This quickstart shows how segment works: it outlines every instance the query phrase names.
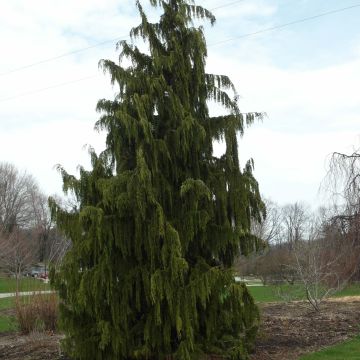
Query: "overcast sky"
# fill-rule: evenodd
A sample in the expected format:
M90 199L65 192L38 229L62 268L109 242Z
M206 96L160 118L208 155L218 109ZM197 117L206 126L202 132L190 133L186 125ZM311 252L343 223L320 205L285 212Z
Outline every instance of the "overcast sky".
M243 165L250 156L255 160L255 173L264 195L281 204L297 201L306 201L314 206L324 201L318 194L319 185L326 173L326 160L332 151L349 152L359 146L360 120L360 1L350 0L202 0L197 3L214 10L217 20L214 27L206 27L208 50L207 68L209 72L229 75L235 84L240 97L241 112L259 111L268 113L263 121L248 129L240 142L240 159ZM76 173L77 164L89 165L85 144L91 144L98 152L104 148L104 134L95 133L93 126L98 117L95 108L98 98L113 98L115 90L98 68L98 61L102 58L116 59L115 42L129 33L130 28L139 23L134 0L64 0L60 1L40 0L34 1L13 0L1 1L0 22L1 45L0 70L0 160L10 162L34 175L45 192L61 194L61 180L53 165L60 163L71 173ZM346 7L350 9L279 29L250 36L243 35ZM33 66L28 65L112 39L105 44ZM149 18L156 19L153 10ZM232 41L221 41L238 37ZM149 0L142 0L146 6Z

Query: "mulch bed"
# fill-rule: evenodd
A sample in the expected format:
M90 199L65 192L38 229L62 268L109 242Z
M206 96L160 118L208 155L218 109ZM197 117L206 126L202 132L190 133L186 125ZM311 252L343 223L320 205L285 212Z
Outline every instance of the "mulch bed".
M294 360L304 353L312 352L345 340L360 333L360 297L350 297L336 300L327 301L323 303L321 312L317 313L305 307L304 303L299 302L286 304L280 303L264 304L260 307L262 319L262 323L257 341L255 353L251 355L251 360ZM14 333L1 333L0 338L0 360L44 360L48 359L57 360L67 359L60 353L59 344L62 335L41 333L36 333L26 336Z
M13 360L44 360L48 359L55 360L65 360L66 358L60 354L59 345L60 336L43 333L34 333L26 336L12 333L7 334L0 334L0 359Z
M321 312L317 313L305 306L307 305L300 302L285 304L265 304L261 307L262 323L256 345L256 352L251 356L251 360L294 360L303 354L319 350L350 338L360 333L360 297L349 297L324 302L321 307Z

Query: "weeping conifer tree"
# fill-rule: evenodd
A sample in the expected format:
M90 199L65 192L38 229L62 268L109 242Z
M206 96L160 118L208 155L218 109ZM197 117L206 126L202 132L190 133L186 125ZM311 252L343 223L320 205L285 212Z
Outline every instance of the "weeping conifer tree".
M253 344L258 325L258 311L245 286L235 282L231 266L239 251L246 254L257 246L256 240L250 233L250 221L261 221L264 210L250 160L242 170L239 165L237 135L260 114L242 115L234 98L235 88L227 76L205 73L206 45L202 27L194 27L193 19L215 22L213 14L206 9L184 0L150 0L151 5L163 10L158 23L150 23L139 1L135 2L141 18L141 24L130 31L132 39L142 38L149 44L149 51L145 53L132 43L120 41L120 60L118 64L106 59L99 63L119 90L114 100L99 100L97 108L101 115L95 127L107 132L106 149L99 155L90 150L92 168L90 172L80 167L80 177L76 178L61 168L65 192L74 192L79 207L66 211L51 200L52 211L58 226L73 242L61 268L52 277L61 299L61 322L66 335L63 348L75 359L202 359L205 354L220 354L229 359L245 359ZM206 101L215 101L224 107L225 116L210 117ZM225 141L226 151L220 158L213 155L213 141ZM130 66L122 66L123 57L132 61Z

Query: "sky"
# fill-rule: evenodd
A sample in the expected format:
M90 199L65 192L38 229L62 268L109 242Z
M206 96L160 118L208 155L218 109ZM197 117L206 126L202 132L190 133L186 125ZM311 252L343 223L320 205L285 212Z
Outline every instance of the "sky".
M256 111L266 113L264 119L246 130L239 142L240 161L243 165L249 157L254 159L256 175L263 195L281 204L302 201L316 207L327 200L325 192L318 190L326 174L328 158L333 151L349 153L360 146L360 9L360 0L348 0L200 0L196 3L212 10L217 20L214 26L204 25L208 48L207 72L229 75L240 94L239 105L242 112ZM97 152L104 149L105 134L94 131L94 125L99 116L95 110L97 101L102 98L112 99L117 91L98 67L99 59L111 59L117 61L116 40L127 39L130 28L140 23L134 0L71 0L53 1L0 0L0 33L1 37L0 64L0 161L10 162L34 176L46 194L62 194L62 181L55 167L59 163L70 173L77 174L77 165L90 166L86 145L91 145ZM329 14L270 31L261 31L267 29L324 13ZM149 12L149 19L155 21L159 13L149 7L149 0L142 0L142 4ZM221 153L223 145L215 144L216 153ZM210 107L214 115L219 109ZM344 11L332 12L347 7Z

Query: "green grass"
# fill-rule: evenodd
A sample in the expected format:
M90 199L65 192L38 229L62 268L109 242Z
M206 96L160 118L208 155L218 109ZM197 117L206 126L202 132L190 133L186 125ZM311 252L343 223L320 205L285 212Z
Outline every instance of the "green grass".
M15 316L11 316L0 314L0 333L3 332L15 331L17 327L16 322ZM6 298L0 299L0 310L10 309L15 307L15 299L16 298L12 297L10 298Z
M17 328L16 320L14 316L6 316L0 315L0 333L5 332L15 331Z
M248 287L248 289L254 298L256 302L260 303L267 302L279 302L284 300L278 293L279 290L284 293L290 293L292 300L301 300L305 299L305 295L301 286L296 284L294 285L286 285L276 286L272 285L266 286L254 286Z
M295 284L293 285L282 285L278 287L273 285L265 286L252 286L248 287L248 289L254 298L257 303L272 302L279 302L285 300L277 294L279 289L285 294L291 294L291 300L305 300L305 295L304 290L300 284ZM360 295L360 284L354 284L356 285L351 285L334 295L336 297L353 296Z
M351 285L350 285L340 292L334 295L334 297L354 296L359 296L360 294L360 284L353 284Z
M11 297L7 298L4 298L0 299L0 310L8 309L11 308L15 307L15 297Z
M255 301L259 303L280 301L280 299L276 296L275 289L273 286L251 286L253 287L248 287L248 289L251 294L255 300Z
M14 331L18 330L17 329L17 324L16 317L13 315L4 315L0 313L0 333ZM4 310L14 308L15 306L15 297L10 297L8 298L0 298L0 310ZM26 302L28 297L27 296L23 296L20 298L22 302Z
M50 288L49 284L44 284L41 280L32 278L31 277L21 278L19 283L20 287L19 291L32 291L45 290L49 290ZM15 292L16 290L16 280L13 278L0 278L0 293L6 293Z
M360 356L360 336L359 336L351 340L328 348L319 352L314 353L306 355L301 357L300 360L359 360Z

